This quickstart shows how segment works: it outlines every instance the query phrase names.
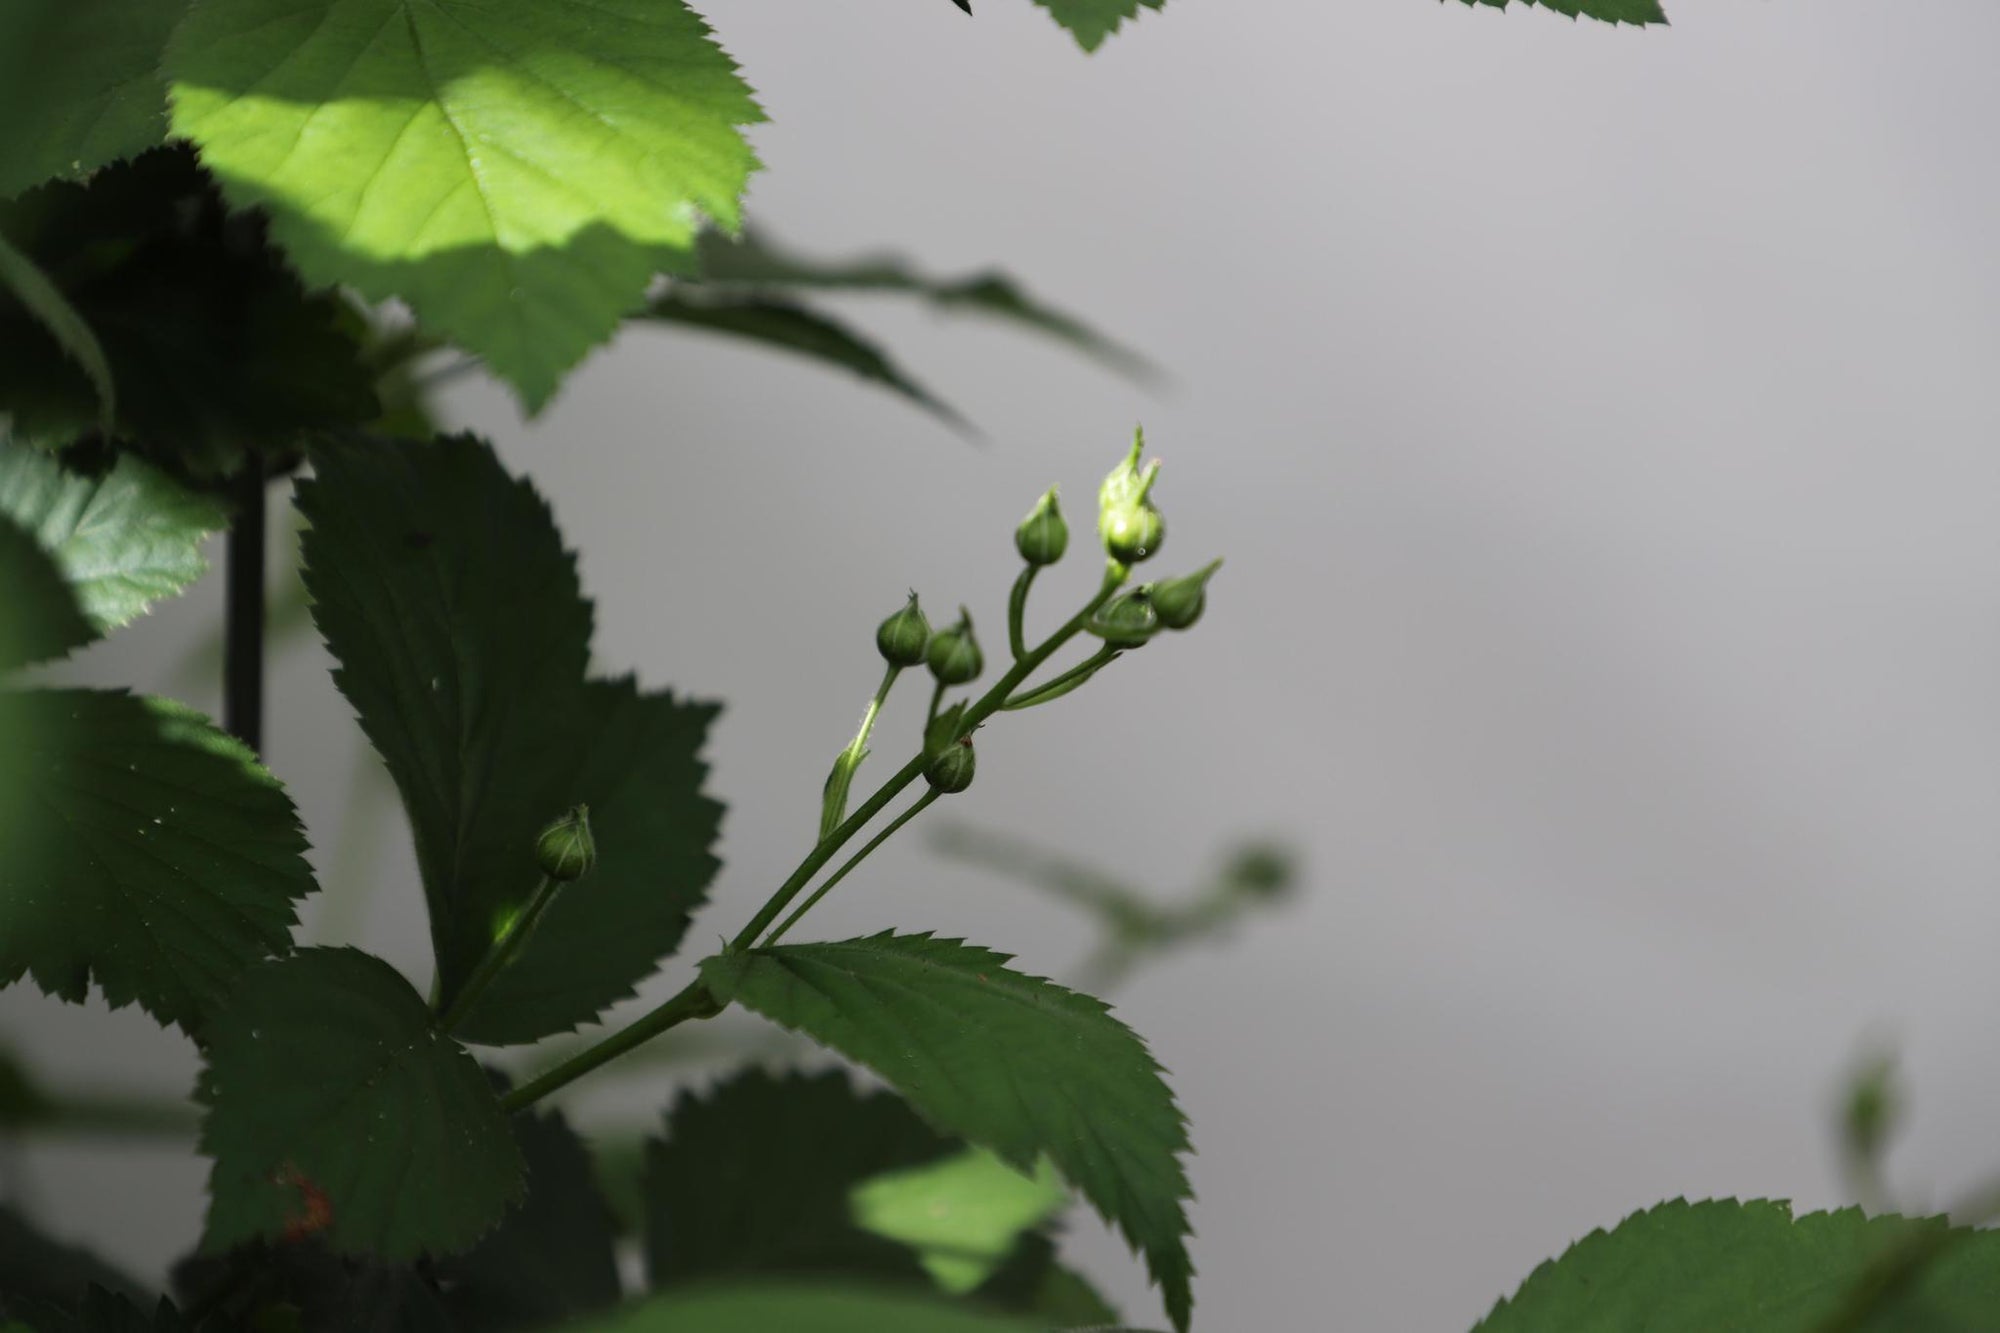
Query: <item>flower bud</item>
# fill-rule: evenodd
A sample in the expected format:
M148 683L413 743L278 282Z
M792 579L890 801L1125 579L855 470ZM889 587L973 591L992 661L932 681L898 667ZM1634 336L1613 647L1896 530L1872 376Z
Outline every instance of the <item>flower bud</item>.
M878 651L891 666L910 667L923 663L930 634L930 627L919 606L917 594L911 592L906 606L882 622L877 631L876 640Z
M1164 536L1164 521L1148 496L1161 466L1155 461L1141 468L1139 462L1143 449L1143 432L1137 432L1130 455L1109 473L1100 487L1098 531L1109 556L1127 565L1146 559L1157 550Z
M966 790L974 781L976 758L971 737L967 736L947 746L930 761L925 770L925 778L933 788L944 794L954 794Z
M1103 607L1085 627L1112 647L1129 649L1138 647L1149 641L1160 628L1160 618L1153 604L1147 588L1142 587L1120 595Z
M931 672L940 683L947 685L963 684L976 678L983 669L983 657L974 636L969 611L962 607L959 622L932 635L927 650L927 659Z
M1176 630L1189 628L1199 619L1205 608L1205 585L1222 564L1219 558L1195 573L1155 584L1150 587L1151 600L1163 627Z
M578 803L565 815L549 824L539 836L536 847L537 861L543 874L558 882L570 882L585 876L594 866L597 854L587 806Z
M1040 498L1034 508L1015 530L1015 542L1018 552L1027 563L1034 566L1050 565L1060 560L1066 551L1069 534L1067 525L1060 512L1056 489L1052 488Z

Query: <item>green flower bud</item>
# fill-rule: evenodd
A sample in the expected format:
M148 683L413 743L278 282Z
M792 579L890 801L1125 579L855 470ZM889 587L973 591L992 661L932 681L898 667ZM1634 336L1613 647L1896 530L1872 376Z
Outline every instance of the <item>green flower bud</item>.
M1036 566L1050 565L1060 560L1066 551L1070 531L1059 510L1056 488L1052 488L1040 498L1034 508L1015 530L1015 542L1018 552L1028 564Z
M977 678L983 669L983 656L974 636L969 611L962 607L959 622L932 635L927 650L927 660L932 673L938 681L946 685L962 684Z
M1155 461L1141 468L1139 460L1143 451L1143 431L1137 432L1130 454L1105 479L1100 488L1098 530L1108 555L1126 565L1144 560L1157 551L1164 534L1163 520L1148 496L1161 466Z
M539 836L536 847L537 860L543 874L557 882L572 882L588 874L595 864L597 852L586 805L578 804L566 814L549 824Z
M969 704L962 701L942 711L926 725L924 740L924 753L928 759L934 759L961 739L960 734L963 716Z
M966 790L974 781L976 758L971 737L967 736L946 747L931 760L924 771L926 779L932 787L944 794L954 794Z
M930 636L930 627L919 606L917 594L911 591L906 607L882 622L877 631L876 640L878 651L889 664L898 667L911 667L923 663Z
M1160 619L1147 588L1142 587L1120 595L1107 603L1085 627L1101 638L1109 645L1118 648L1135 648L1148 642L1160 629Z
M1205 608L1205 585L1223 563L1218 559L1195 573L1153 584L1149 590L1162 627L1177 630L1189 628L1199 619Z

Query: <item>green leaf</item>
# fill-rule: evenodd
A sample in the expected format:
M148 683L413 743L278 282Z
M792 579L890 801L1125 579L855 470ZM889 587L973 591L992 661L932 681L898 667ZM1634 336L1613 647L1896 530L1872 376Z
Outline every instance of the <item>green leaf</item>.
M932 1298L851 1287L767 1282L668 1294L627 1305L614 1314L568 1326L564 1333L962 1333L1048 1333L1043 1324L949 1305Z
M445 999L453 996L536 887L535 832L579 801L589 804L600 857L593 873L562 892L512 966L485 992L460 1031L469 1041L523 1043L585 1022L626 995L678 944L718 865L709 850L719 830L721 807L700 792L707 771L698 753L716 709L639 691L632 681L585 682L592 614L547 508L529 484L511 479L483 443L460 436L427 445L349 444L315 451L316 478L299 486L299 508L313 525L304 538L305 574L317 622L338 662L336 678L397 783L413 824Z
M517 1115L510 1121L526 1167L527 1198L471 1252L442 1266L447 1304L461 1328L498 1330L551 1323L563 1317L615 1305L621 1297L612 1216L593 1179L591 1155L559 1112Z
M740 240L712 230L702 235L698 251L700 286L716 289L746 288L760 291L802 289L916 297L938 311L984 316L1056 339L1124 374L1145 380L1159 373L1146 358L1102 334L1067 313L1034 298L1009 275L992 270L949 280L928 276L897 255L881 255L843 262L809 260L774 244L755 228L747 228Z
M749 91L702 21L680 0L206 0L181 24L168 53L175 131L195 140L234 202L269 208L276 236L312 281L350 284L372 298L404 297L422 321L483 356L535 408L550 397L564 372L641 303L649 275L690 246L703 215L735 228L739 197L756 160L737 128L763 119Z
M141 1291L138 1284L86 1251L54 1240L37 1229L14 1209L0 1204L0 1312L17 1313L15 1307L25 1303L62 1308L74 1307L92 1286L135 1296Z
M66 355L85 373L97 398L99 430L108 435L113 431L116 419L116 394L110 367L96 336L66 298L32 261L0 236L0 286L9 291L24 309L39 322Z
M315 888L295 810L281 787L245 747L181 704L106 691L39 690L0 694L0 728L24 779L0 801L0 983L30 975L45 992L80 1003L94 978L113 1007L136 1001L157 1018L194 1034L249 965L289 946L294 902Z
M752 1068L702 1097L684 1093L668 1116L665 1140L648 1141L643 1177L645 1251L651 1280L656 1286L733 1276L861 1276L922 1281L919 1267L906 1247L857 1227L851 1195L857 1184L882 1172L936 1161L955 1145L929 1128L902 1100L885 1093L857 1094L842 1071L777 1077Z
M26 530L56 563L97 635L119 627L145 613L154 601L181 593L207 570L202 548L207 536L227 526L227 514L215 500L190 491L136 458L121 455L109 472L96 476L70 470L38 450L0 440L0 516Z
M936 1126L987 1147L1024 1170L1044 1154L1145 1256L1177 1329L1186 1331L1192 1306L1184 1201L1191 1194L1179 1155L1188 1150L1185 1122L1144 1043L1094 999L1004 967L1009 957L955 940L886 933L839 943L792 945L721 955L702 963L702 976L717 998L745 1005L838 1051L878 1072Z
M831 318L795 302L759 297L696 299L674 290L654 298L646 307L646 319L720 332L785 350L850 371L859 378L896 393L962 430L967 423L957 412L903 372L878 346Z
M96 631L77 606L75 595L52 558L34 538L10 520L0 516L0 586L7 589L5 600L0 600L0 674L36 662L58 658L95 639Z
M429 1009L408 982L386 963L356 949L308 949L249 971L209 1028L208 1060L197 1093L208 1108L200 1146L214 1160L204 1249L213 1254L254 1238L322 1240L332 1251L396 1261L463 1251L493 1227L522 1193L523 1162L485 1075L464 1049L434 1029Z
M1639 25L1668 23L1660 0L1516 0L1524 6L1540 6L1572 18L1586 17L1606 22ZM1459 0L1467 6L1481 5L1504 9L1510 0Z
M1056 1261L1054 1242L1044 1233L1031 1233L1023 1237L1008 1260L993 1276L978 1288L974 1298L999 1309L1035 1316L1056 1328L1089 1328L1112 1333L1111 1326L1121 1323L1118 1313L1084 1276Z
M887 1172L864 1181L851 1192L855 1220L862 1228L915 1249L925 1269L944 1290L960 1296L982 1286L1006 1261L1024 1234L1054 1218L1069 1202L1069 1192L1046 1159L1034 1175L1025 1175L984 1149L972 1149L934 1163Z
M1163 9L1165 0L1034 0L1037 4L1048 11L1060 25L1070 32L1085 51L1094 51L1127 20L1137 19L1142 8L1156 10Z
M1842 1327L1860 1333L1963 1333L2000 1327L2000 1232L1953 1230L1943 1219L1868 1218L1855 1208L1795 1217L1782 1201L1673 1201L1633 1214L1611 1231L1593 1231L1557 1259L1541 1264L1512 1298L1503 1298L1477 1328L1477 1333L1644 1328L1650 1333L1811 1333L1844 1304L1874 1266L1899 1254L1931 1257L1908 1288L1884 1293L1872 1316Z
M166 129L166 90L158 72L167 38L185 8L184 0L12 0L0 9L0 122L8 131L0 141L0 198L53 177L78 177L161 142Z
M253 215L231 214L189 150L169 147L104 170L84 185L53 183L0 207L0 234L42 271L97 339L118 389L115 431L121 442L170 461L179 469L210 475L233 470L244 450L283 451L300 431L363 425L379 411L344 302L331 293L308 294L263 237L264 223ZM27 307L0 294L0 411L10 415L15 438L55 448L101 427L100 397L85 370Z

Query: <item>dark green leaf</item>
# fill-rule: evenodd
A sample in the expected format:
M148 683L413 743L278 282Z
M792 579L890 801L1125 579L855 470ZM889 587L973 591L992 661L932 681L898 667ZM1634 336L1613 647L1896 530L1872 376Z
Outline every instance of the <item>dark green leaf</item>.
M130 622L161 598L177 595L206 572L205 539L227 525L227 515L214 500L188 490L134 457L121 456L109 472L96 476L71 471L38 450L0 440L0 516L24 528L58 564L85 616L100 634Z
M0 945L0 981L30 975L46 992L80 1003L94 978L113 1007L136 1001L156 1017L194 1033L250 964L289 946L294 902L315 888L296 814L284 791L248 750L193 711L169 701L85 689L0 693L0 736L7 737L24 781L0 798Z
M75 595L52 558L35 539L9 519L0 516L0 586L8 590L0 603L0 674L36 662L58 658L93 640L97 633L77 605Z
M185 8L184 0L10 0L0 8L0 126L0 198L53 177L78 177L161 142L166 129L166 91L158 71L168 35Z
M1095 331L1072 316L1031 297L1007 274L995 272L976 273L959 279L939 279L925 275L899 256L875 256L842 263L809 260L775 245L755 229L748 229L740 240L711 230L702 236L698 252L701 286L720 289L739 287L760 290L802 289L912 296L941 311L982 315L1052 337L1096 358L1119 372L1143 378L1157 373L1143 357Z
M1188 1149L1184 1120L1145 1045L1097 1000L1006 968L1007 956L954 940L885 934L840 943L792 945L722 955L704 962L701 974L718 999L738 1002L841 1052L883 1076L936 1126L993 1149L1024 1170L1044 1154L1146 1257L1177 1329L1187 1329L1191 1305L1184 1202L1191 1192L1179 1156Z
M533 838L542 825L578 802L589 803L600 855L594 872L562 891L517 961L482 997L461 1030L470 1040L524 1042L585 1022L633 989L679 941L717 866L710 851L722 808L699 791L706 769L697 756L714 708L641 693L631 681L585 682L592 614L546 506L528 484L510 479L484 443L457 437L428 445L346 445L315 452L316 478L300 485L299 508L313 524L303 544L316 621L340 665L335 677L395 778L411 816L445 997L453 996L538 883Z
M698 15L677 0L206 0L181 24L168 53L175 130L195 141L235 202L271 209L274 233L312 281L350 284L372 298L404 297L422 322L479 354L535 408L552 394L564 372L642 302L649 276L690 245L703 215L735 227L739 196L756 162L738 127L763 119L747 88Z
M1052 1327L1106 1329L1119 1322L1119 1314L1082 1275L1056 1261L1055 1244L1047 1235L1032 1233L1023 1238L1005 1264L978 1288L975 1298L996 1308L1034 1316Z
M320 1239L333 1251L397 1261L466 1250L522 1195L522 1161L486 1077L464 1049L435 1030L428 1006L396 971L380 960L354 949L310 949L248 972L209 1028L208 1060L197 1093L208 1108L200 1145L214 1159L204 1248L213 1254L251 1239Z
M444 1265L440 1273L447 1285L447 1306L464 1329L498 1330L551 1323L565 1317L615 1305L621 1297L611 1214L593 1179L590 1153L559 1112L517 1115L510 1121L527 1168L527 1198L471 1252Z
M232 470L243 450L289 448L300 431L366 423L378 408L340 299L329 293L308 295L263 237L262 220L228 211L189 151L170 147L100 172L85 185L50 184L0 208L0 232L44 273L99 341L118 391L116 432L123 440L189 471L206 474ZM0 412L11 414L15 434L34 443L59 447L99 425L98 396L87 373L26 307L0 296Z
M734 1276L859 1276L923 1280L909 1249L856 1227L850 1196L857 1184L881 1172L930 1162L952 1151L955 1144L932 1131L899 1099L886 1093L858 1094L842 1072L776 1077L751 1069L702 1097L684 1093L668 1118L666 1138L648 1143L643 1180L646 1256L655 1286Z
M1810 1333L1846 1304L1860 1281L1900 1255L1930 1255L1907 1288L1886 1293L1871 1317L1840 1326L1852 1333L1965 1333L2000 1329L2000 1231L1954 1231L1941 1219L1866 1218L1857 1208L1795 1217L1782 1201L1673 1201L1629 1216L1612 1231L1593 1231L1557 1259L1546 1262L1477 1326L1477 1333L1541 1333L1545 1330L1645 1329L1649 1333Z
M1667 23L1667 18L1659 0L1515 0L1525 6L1537 5L1572 18L1586 17L1606 22L1640 25ZM1467 6L1480 5L1504 9L1510 0L1459 0Z
M1055 18L1058 23L1071 33L1084 50L1093 51L1124 22L1138 17L1142 8L1156 10L1163 9L1165 0L1034 0Z
M33 261L0 236L0 287L9 291L21 307L32 316L89 380L97 401L99 431L110 435L117 419L115 386L108 361L94 333L70 303Z
M0 1204L0 1313L19 1314L19 1307L28 1304L72 1310L92 1286L137 1297L141 1289L138 1284L84 1250L58 1242L42 1233L13 1209Z
M241 1245L223 1255L195 1254L174 1265L173 1287L184 1307L212 1311L203 1328L272 1333L453 1333L455 1326L435 1288L435 1280L413 1265L399 1265L331 1253L317 1240L303 1239Z
M967 425L961 416L901 370L878 346L842 324L794 301L755 297L693 299L677 291L668 291L647 304L645 318L723 333L788 351L847 370L866 382L874 383L900 395L961 429Z
M703 1289L664 1295L629 1304L611 1315L570 1326L564 1333L1048 1333L1040 1323L948 1305L932 1298L841 1286L797 1285L768 1281L746 1286Z

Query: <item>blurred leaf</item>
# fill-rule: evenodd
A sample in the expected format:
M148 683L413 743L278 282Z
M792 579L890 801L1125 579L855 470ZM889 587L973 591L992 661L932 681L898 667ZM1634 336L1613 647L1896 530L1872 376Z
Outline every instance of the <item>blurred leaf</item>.
M83 1249L63 1244L43 1234L12 1208L0 1204L0 1314L20 1315L23 1304L72 1310L93 1286L136 1298L142 1290L137 1283Z
M354 949L309 949L251 970L209 1027L207 1061L197 1092L208 1109L200 1146L214 1160L204 1249L213 1254L253 1239L319 1239L335 1252L399 1261L463 1251L494 1227L523 1191L523 1162L485 1075L462 1047L434 1029L430 1010L405 979L383 961Z
M1000 1268L1025 1233L1049 1221L1069 1204L1069 1191L1046 1159L1032 1176L1021 1173L984 1149L973 1149L936 1162L877 1175L860 1183L852 1191L853 1216L861 1228L911 1247L934 1280L949 1293L962 1296L983 1284Z
M315 888L296 811L282 788L242 745L181 704L107 691L38 690L0 694L0 736L8 736L24 779L0 808L0 982L30 975L44 991L72 1002L82 1002L94 979L113 1008L136 1001L155 1017L195 1034L247 966L289 946L294 903Z
M1586 17L1607 22L1639 25L1667 23L1667 19L1659 0L1516 0L1524 6L1540 6L1572 18ZM1504 9L1510 0L1459 0L1467 6L1480 5Z
M1852 1333L1977 1333L2000 1328L2000 1232L1953 1230L1946 1221L1864 1216L1857 1208L1795 1217L1784 1202L1719 1200L1694 1203L1676 1200L1633 1214L1611 1231L1595 1230L1557 1259L1546 1262L1477 1326L1476 1333L1541 1333L1545 1330L1640 1329L1653 1333L1810 1333L1845 1309L1857 1289L1880 1301L1870 1315L1838 1326ZM1868 1280L1877 1267L1912 1243L1938 1247L1933 1261L1901 1289L1876 1289Z
M678 944L714 873L721 806L700 790L708 769L698 755L716 708L640 691L630 679L585 682L593 614L546 505L529 484L509 477L485 443L456 436L429 444L351 443L315 451L316 476L299 486L299 509L312 523L303 545L315 618L338 663L335 678L396 781L414 828L444 998L448 1003L535 888L534 834L544 823L580 801L589 804L601 855L594 872L557 898L515 963L486 991L459 1032L468 1040L498 1044L525 1042L584 1023L626 995Z
M8 128L0 140L0 198L54 177L78 177L161 142L166 129L166 91L158 71L167 39L186 6L181 0L10 0L0 8L0 124Z
M0 674L33 663L61 657L96 638L96 630L84 616L63 573L37 541L8 518L0 517L0 585L8 590L0 605ZM0 792L0 804L8 799Z
M982 1302L1012 1312L1033 1315L1055 1327L1103 1329L1119 1323L1118 1311L1080 1274L1056 1262L1054 1241L1042 1233L1024 1235L1003 1266L979 1287L974 1297Z
M749 90L700 17L679 0L506 0L451 6L390 0L205 0L178 29L168 53L175 131L194 140L236 204L270 209L274 233L313 282L349 284L372 299L404 298L422 323L477 353L535 410L552 395L563 374L642 302L649 276L690 245L701 216L735 226L739 196L757 162L738 128L764 119Z
M651 1282L658 1286L722 1277L841 1276L922 1279L909 1249L858 1227L850 1195L856 1184L879 1173L937 1160L955 1145L926 1126L900 1099L886 1093L857 1094L843 1072L774 1076L753 1068L736 1076L703 1097L683 1093L668 1117L665 1138L647 1143L644 1168L645 1250Z
M657 1296L625 1306L613 1314L568 1326L564 1333L1048 1333L1043 1324L949 1305L931 1298L850 1287L766 1282L736 1287L709 1288Z
M747 228L740 241L714 231L704 232L698 248L699 284L703 288L804 289L913 296L942 311L978 314L1055 338L1127 375L1144 378L1157 373L1144 357L1095 331L1069 314L1030 297L1009 275L990 271L956 279L929 278L900 257L883 255L843 263L808 260L769 242L760 231Z
M593 1177L591 1154L559 1112L516 1114L510 1122L526 1168L527 1196L473 1251L442 1265L447 1307L462 1327L499 1330L538 1325L617 1304L622 1294L614 1250L613 1219Z
M702 963L702 978L719 1000L737 1001L846 1055L880 1074L931 1122L1030 1170L1044 1153L1145 1256L1177 1329L1186 1332L1191 1306L1185 1201L1191 1192L1179 1156L1188 1150L1184 1119L1145 1045L1098 1001L1006 967L1007 956L947 938L886 934L837 943L792 945L720 955Z
M154 601L181 593L208 570L202 547L209 535L227 526L228 517L217 501L186 489L135 457L121 456L106 474L94 476L72 471L46 455L19 444L0 440L0 515L29 532L59 565L81 608L100 634L144 615Z
M1124 22L1138 17L1142 8L1156 10L1163 9L1164 0L1034 0L1075 37L1080 46L1087 52L1093 51Z
M678 291L669 291L654 298L646 308L645 319L725 333L793 353L850 371L862 380L889 389L961 430L968 427L962 416L902 371L878 346L837 321L793 301L759 297L692 299Z
M99 431L110 435L117 419L115 386L107 359L93 332L60 291L34 263L0 236L0 283L86 375L97 398Z

